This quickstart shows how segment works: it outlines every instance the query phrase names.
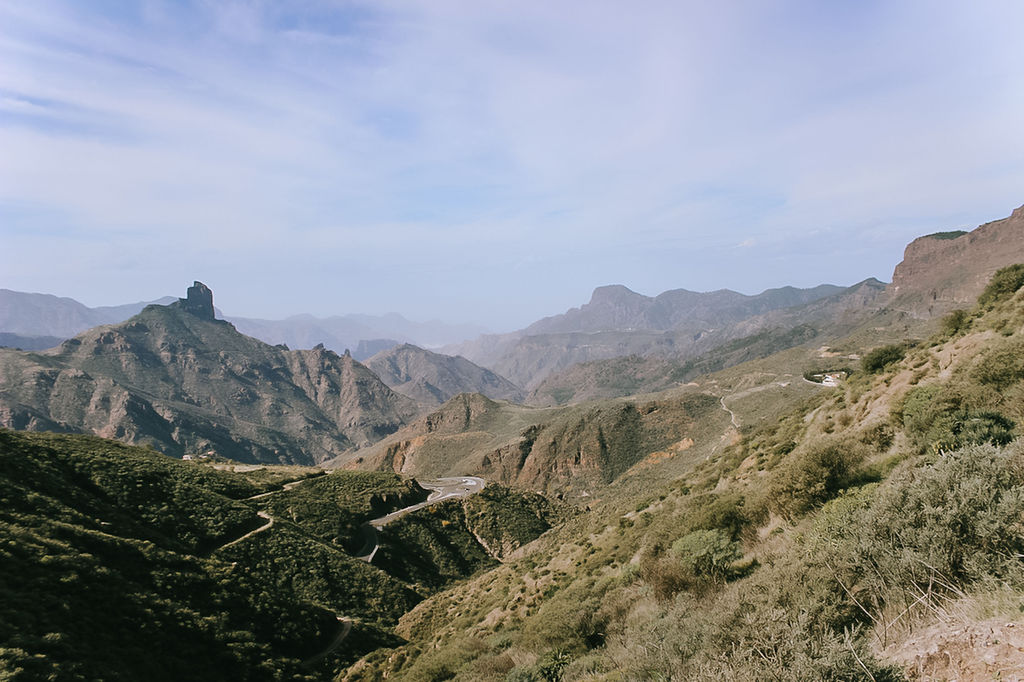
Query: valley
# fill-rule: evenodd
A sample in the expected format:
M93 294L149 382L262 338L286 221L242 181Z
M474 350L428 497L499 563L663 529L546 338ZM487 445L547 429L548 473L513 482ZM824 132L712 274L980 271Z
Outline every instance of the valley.
M197 281L181 300L143 307L125 320L102 324L44 350L0 349L0 672L11 679L494 680L840 680L1018 679L1024 668L1016 637L1024 607L1024 445L1024 212L964 233L939 233L913 241L889 286L870 279L848 288L775 289L756 296L676 290L648 298L622 287L599 287L589 303L506 336L463 343L464 358L405 344L380 349L362 362L319 345L297 350L256 340L216 315L212 291Z

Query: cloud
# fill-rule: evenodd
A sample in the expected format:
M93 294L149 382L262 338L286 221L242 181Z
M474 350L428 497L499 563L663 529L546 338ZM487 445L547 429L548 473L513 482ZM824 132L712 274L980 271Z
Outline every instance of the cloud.
M620 3L366 2L148 2L132 6L44 1L0 5L0 210L17 208L18 220L0 226L0 236L23 252L0 257L7 285L120 301L124 282L95 274L77 255L129 252L139 263L137 276L176 293L182 271L220 261L238 279L236 307L259 305L244 298L267 272L286 272L292 298L315 312L346 312L334 291L345 291L363 310L390 309L449 318L476 318L501 327L501 302L514 300L525 321L579 303L576 293L613 280L655 293L673 287L759 289L792 277L853 280L887 275L906 242L919 233L995 219L1022 202L1024 142L1017 129L1024 114L1024 49L1012 30L1024 16L1019 3L908 2L843 5L807 2L708 4L655 2L625 9ZM861 254L825 271L807 260L800 243ZM714 262L738 244L778 255L735 269ZM465 273L473 288L434 285L429 271ZM46 236L56 219L65 240ZM46 262L65 272L60 283Z

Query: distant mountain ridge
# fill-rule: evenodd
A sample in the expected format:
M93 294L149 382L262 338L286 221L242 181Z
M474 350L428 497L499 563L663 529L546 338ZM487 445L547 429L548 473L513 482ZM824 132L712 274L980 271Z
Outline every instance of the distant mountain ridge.
M680 289L666 291L655 297L643 296L621 285L602 286L595 289L589 303L561 314L539 320L526 328L523 334L644 330L665 331L691 328L695 326L717 327L774 310L811 302L843 291L845 287L824 284L808 289L786 287L767 290L759 294L750 296L726 289L703 293Z
M352 314L319 318L306 314L295 315L282 320L273 320L228 316L223 317L243 333L273 345L285 344L294 349L308 349L320 344L340 354L350 348L357 357L360 346L373 351L361 357L366 358L385 347L408 342L427 347L435 347L477 336L485 331L481 326L469 324L451 324L435 320L424 322L410 321L395 312L379 316ZM35 349L47 348L86 330L97 326L122 322L151 304L166 305L175 301L176 297L164 297L154 301L91 308L71 298L0 289L0 333L12 335L3 345ZM54 337L58 341L42 346Z
M579 363L631 356L664 356L684 360L705 353L722 344L780 324L780 317L795 326L805 321L785 315L783 311L818 308L822 305L850 306L841 302L866 283L847 288L827 284L805 290L788 287L767 290L755 296L748 296L729 290L701 293L680 289L665 292L656 297L644 296L619 285L596 288L589 303L560 315L543 319L522 330L502 335L485 335L473 341L442 348L442 352L461 355L508 378L529 392L535 390L545 378Z
M364 362L366 366L379 376L383 382L396 391L428 406L436 407L461 393L479 393L489 398L521 402L524 396L523 391L508 380L459 356L454 357L431 352L410 344L404 344L376 354Z
M53 350L38 353L0 350L0 425L18 429L86 432L137 444L147 444L173 456L209 450L238 461L313 464L380 439L406 423L420 411L413 401L392 391L369 370L349 356L340 356L322 346L309 350L289 351L240 334L229 322L213 319L212 299L191 305L193 291L200 291L198 283L189 297L167 306L151 305L124 323L98 327L66 341Z
M272 344L285 344L292 348L310 348L318 344L339 353L374 347L374 342L393 341L395 345L403 343L412 343L420 346L435 347L473 337L483 332L480 326L468 324L450 324L438 321L412 322L394 312L381 316L354 314L319 318L306 314L293 315L282 320L270 320L229 316L224 317L241 332Z
M164 297L155 301L90 308L73 299L46 294L17 292L7 289L0 289L0 331L27 337L47 337L68 338L93 327L120 322L138 313L148 305L155 303L165 305L177 300L173 297Z

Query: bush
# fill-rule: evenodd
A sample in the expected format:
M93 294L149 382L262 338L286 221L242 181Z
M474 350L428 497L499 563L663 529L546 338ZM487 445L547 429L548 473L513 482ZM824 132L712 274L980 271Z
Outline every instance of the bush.
M710 493L694 498L686 516L687 531L722 529L726 531L732 540L739 540L751 524L761 520L756 510L748 510L743 494L737 493L719 495Z
M1017 264L998 269L978 299L979 306L991 306L998 302L1009 298L1024 285L1024 264Z
M900 361L905 357L906 351L906 346L893 344L876 348L864 355L861 362L863 369L870 373L875 373L879 372L889 365Z
M904 429L908 437L921 453L953 450L969 445L989 443L997 445L1005 445L1013 439L1014 422L1000 413L989 410L975 410L969 408L970 401L953 388L933 385L913 388L906 396L902 408Z
M741 554L739 543L735 542L725 530L717 529L713 530L700 530L692 532L673 543L671 552L697 580L715 583L725 582L733 562L740 558Z
M821 439L794 453L779 467L774 471L769 486L770 504L776 511L792 514L803 513L835 496L839 491L856 482L859 466L867 454L867 447L856 439L839 436L830 436Z
M639 573L644 583L650 587L655 598L659 601L665 601L670 599L679 592L689 588L692 584L692 573L680 562L674 558L661 556L662 557L646 557L641 561Z
M950 337L957 335L968 328L970 323L970 315L966 310L960 309L956 309L944 316L942 320L941 327L943 335Z
M936 593L966 590L972 584L992 578L1017 586L1024 585L1024 507L1024 443L1018 442L1006 447L973 446L940 456L931 464L898 474L876 488L835 502L822 513L817 527L820 557L849 576L847 584L857 584L877 609L886 602L913 603L923 595L934 598Z
M980 383L992 386L998 389L1004 389L1024 379L1024 340L1018 339L1008 339L986 351L975 363L971 370L971 376Z

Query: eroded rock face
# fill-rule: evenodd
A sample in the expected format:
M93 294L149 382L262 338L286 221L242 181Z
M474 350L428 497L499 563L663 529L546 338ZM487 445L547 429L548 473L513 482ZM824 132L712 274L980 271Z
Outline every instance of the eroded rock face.
M958 236L954 233L939 233L918 238L906 247L903 261L895 267L890 291L894 307L910 312L919 317L935 317L955 308L971 306L997 269L1024 261L1024 205L1016 210L1007 218L982 225L970 232Z
M211 320L215 319L212 290L203 283L195 280L193 285L187 289L187 295L185 299L179 299L179 304L182 309L202 319Z

